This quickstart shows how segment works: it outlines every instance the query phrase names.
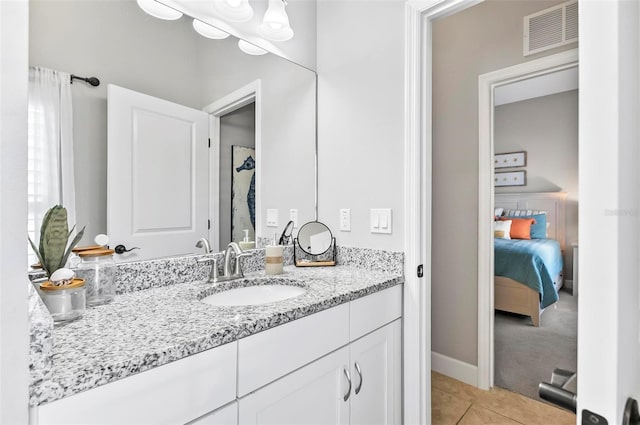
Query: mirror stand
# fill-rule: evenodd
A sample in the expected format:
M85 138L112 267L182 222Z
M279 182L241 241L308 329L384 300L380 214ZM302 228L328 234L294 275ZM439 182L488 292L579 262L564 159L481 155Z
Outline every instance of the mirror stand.
M300 247L298 239L294 238L293 250L294 252L294 264L298 267L311 267L334 266L336 265L336 255L337 250L335 237L331 237L331 245L327 251L317 255L308 254L302 249Z

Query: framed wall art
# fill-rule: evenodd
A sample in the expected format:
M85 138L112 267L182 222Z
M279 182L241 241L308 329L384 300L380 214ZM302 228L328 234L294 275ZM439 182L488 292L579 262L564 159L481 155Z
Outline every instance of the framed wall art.
M517 186L526 186L526 171L513 171L511 172L496 172L494 176L494 187Z
M526 166L526 151L522 151L520 152L516 152L497 154L494 155L494 168L498 169L501 168L505 168L522 167Z

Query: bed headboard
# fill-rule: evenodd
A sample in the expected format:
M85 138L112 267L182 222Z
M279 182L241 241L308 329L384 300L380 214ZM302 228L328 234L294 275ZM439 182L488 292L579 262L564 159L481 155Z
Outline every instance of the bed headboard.
M495 193L495 208L504 208L505 210L520 210L547 211L548 232L548 238L559 240L562 249L565 249L566 237L566 192L532 192L530 193Z

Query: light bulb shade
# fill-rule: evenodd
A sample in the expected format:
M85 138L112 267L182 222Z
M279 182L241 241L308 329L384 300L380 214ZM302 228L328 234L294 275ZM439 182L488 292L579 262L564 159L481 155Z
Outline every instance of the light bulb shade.
M234 22L246 22L252 19L253 15L253 9L247 0L214 0L214 6L221 15L228 20Z
M212 39L226 39L229 35L228 33L194 18L193 22L193 26L194 30L204 37Z
M239 40L238 43L238 47L245 53L256 56L261 55L268 53L268 51L252 44L247 42L244 40Z
M182 13L163 4L155 0L137 0L137 3L140 8L148 14L154 17L165 20L176 20L182 17Z
M288 16L285 9L285 3L281 0L269 0L269 5L259 29L260 34L265 38L274 41L285 41L291 39L294 34L290 26Z

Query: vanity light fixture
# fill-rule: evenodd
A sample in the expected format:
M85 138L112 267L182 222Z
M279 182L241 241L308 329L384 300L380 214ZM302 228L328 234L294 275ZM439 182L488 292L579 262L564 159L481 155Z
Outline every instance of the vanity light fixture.
M238 47L245 53L256 56L261 55L268 53L268 51L252 44L247 42L244 40L240 39L238 42Z
M193 19L193 26L194 30L204 37L212 39L224 39L229 37L229 33L221 30L197 19Z
M184 14L178 11L155 0L137 0L137 3L140 8L148 14L154 17L165 20L176 20L182 17Z
M248 0L214 0L214 7L228 20L234 22L246 22L252 19L254 12Z
M269 0L268 8L264 15L262 23L259 27L259 33L266 39L274 41L286 41L291 39L294 34L290 26L289 19L285 9L287 4L285 0Z

